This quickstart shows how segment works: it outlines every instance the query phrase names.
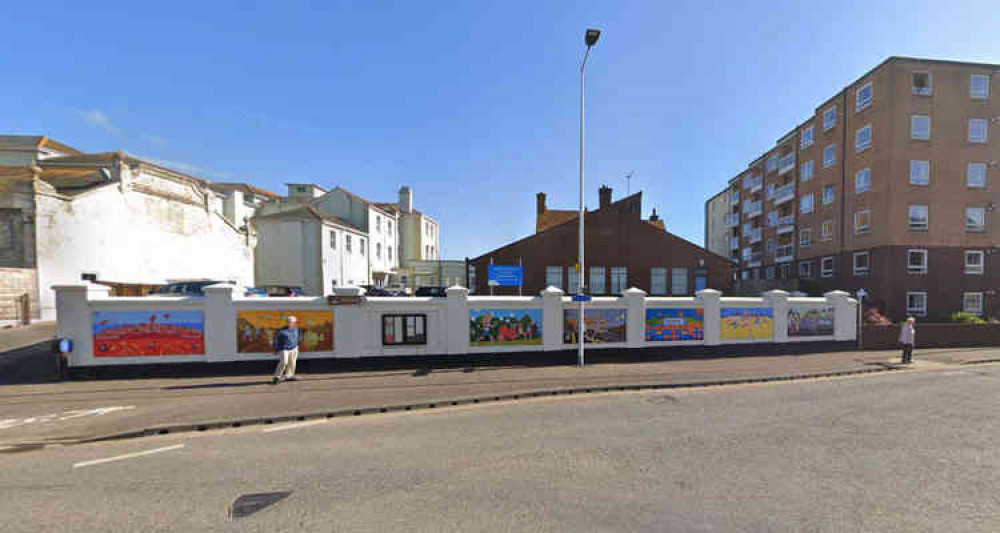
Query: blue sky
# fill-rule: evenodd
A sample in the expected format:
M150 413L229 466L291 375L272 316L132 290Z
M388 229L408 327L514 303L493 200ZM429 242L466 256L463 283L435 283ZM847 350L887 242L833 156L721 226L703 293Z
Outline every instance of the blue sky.
M616 200L625 192L625 175L633 171L632 190L644 190L644 216L655 206L672 232L700 244L703 240L703 201L828 97L891 54L1000 63L994 2L842 2L826 13L822 4L790 2L641 2L623 1L371 2L84 2L7 5L0 47L0 93L4 106L2 133L44 134L86 151L122 150L217 181L246 181L282 193L287 182L313 182L330 187L340 185L373 200L392 201L402 183L413 187L416 206L441 221L444 258L472 257L533 232L536 191L547 191L550 208L575 208L577 195L578 121L578 72L584 29L593 26L604 30L587 68L587 204L594 207L601 182L613 186Z

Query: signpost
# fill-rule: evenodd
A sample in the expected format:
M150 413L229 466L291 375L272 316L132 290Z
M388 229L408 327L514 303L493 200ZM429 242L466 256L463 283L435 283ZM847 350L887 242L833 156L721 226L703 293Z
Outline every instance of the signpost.
M863 328L863 303L867 293L864 288L859 288L856 293L858 300L858 312L857 329L858 349L863 350L862 334Z

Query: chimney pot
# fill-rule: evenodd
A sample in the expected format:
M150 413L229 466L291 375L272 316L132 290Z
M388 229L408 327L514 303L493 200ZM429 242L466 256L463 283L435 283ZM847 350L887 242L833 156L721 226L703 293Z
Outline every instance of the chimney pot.
M536 194L536 214L541 215L547 211L546 202L546 195L543 191Z
M606 185L602 185L599 190L599 209L603 209L611 205L612 201L612 188Z

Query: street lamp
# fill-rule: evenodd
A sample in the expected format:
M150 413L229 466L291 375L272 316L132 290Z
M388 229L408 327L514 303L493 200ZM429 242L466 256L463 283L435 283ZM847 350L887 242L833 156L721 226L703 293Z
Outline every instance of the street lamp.
M586 271L584 257L584 161L584 114L585 94L584 85L586 61L592 46L596 44L600 36L600 30L594 29L587 29L585 35L586 50L580 69L580 136L579 169L579 233L578 264L579 268L578 279L579 308L578 323L578 366L583 367L585 363L584 355L585 305L583 296L584 292Z

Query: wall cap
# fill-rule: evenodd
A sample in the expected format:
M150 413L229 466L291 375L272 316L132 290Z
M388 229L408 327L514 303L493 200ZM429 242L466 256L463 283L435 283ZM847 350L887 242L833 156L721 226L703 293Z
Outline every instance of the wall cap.
M644 291L636 287L632 287L623 292L624 296L629 297L643 297L648 294Z
M565 294L563 290L551 285L541 291L542 296L559 297Z
M723 292L713 289L707 288L696 292L696 297L700 298L711 297L720 297Z

